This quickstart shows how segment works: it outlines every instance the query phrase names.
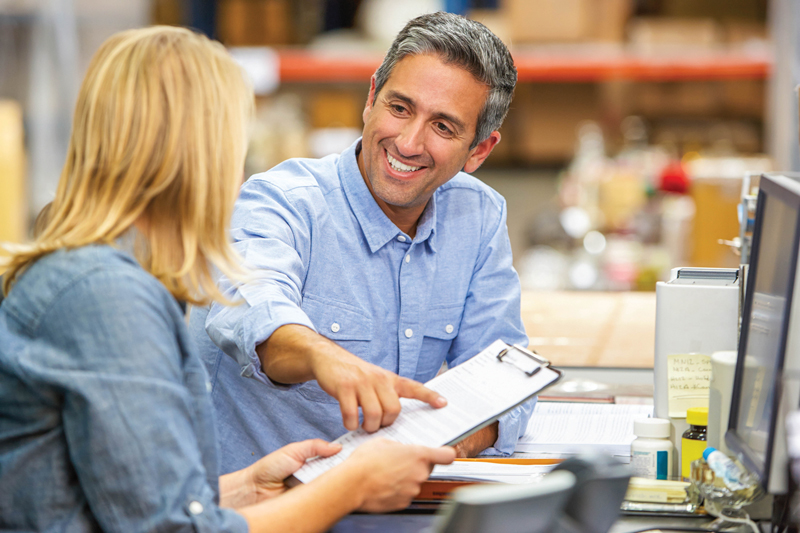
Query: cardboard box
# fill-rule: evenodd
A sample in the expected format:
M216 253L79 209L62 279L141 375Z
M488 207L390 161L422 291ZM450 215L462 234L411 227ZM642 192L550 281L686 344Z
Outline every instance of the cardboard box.
M689 81L685 82L643 82L627 86L628 96L629 113L642 114L650 117L673 116L715 115L722 113L723 101L721 97L722 89L718 82L708 81Z
M690 258L692 265L700 267L737 267L739 259L732 251L730 247L719 243L719 239L730 240L739 235L739 225L736 211L740 200L741 179L723 178L721 179L696 179L692 184L690 193L695 202L696 210L692 232Z
M519 43L557 41L575 41L584 40L588 35L590 24L590 17L589 0L504 0L502 7L509 22L512 43Z
M654 18L642 17L632 19L628 26L628 35L631 45L636 49L645 53L656 53L664 51L679 50L691 48L696 53L698 48L715 48L722 42L722 35L719 25L715 20L708 18L691 19L687 18L670 18L664 17Z
M151 19L153 24L162 25L181 25L186 18L184 11L184 3L179 0L153 0L151 7Z
M729 20L723 22L722 27L726 42L733 45L737 45L749 43L755 41L762 42L768 39L768 31L765 23L756 21Z
M510 35L511 41L516 44L538 42L564 42L593 40L619 42L624 40L626 23L632 11L632 0L505 0L502 5Z
M763 150L760 123L755 120L721 120L717 118L708 118L704 119L669 119L654 121L651 126L651 139L654 144L673 147L680 153L708 150L717 153L757 154Z
M765 97L765 84L763 80L728 80L721 83L721 95L724 108L727 113L739 117L749 117L760 119L764 118Z
M692 17L724 17L734 19L765 20L768 2L760 0L661 0L658 2L659 8L659 13L665 16Z
M228 46L267 46L291 44L293 40L293 23L291 5L288 0L220 0L218 4L218 32L220 40Z
M515 159L522 163L560 163L568 160L573 156L578 126L585 120L598 120L600 114L597 84L575 84L522 84L517 86L516 93L509 115L513 122L513 137L512 141Z
M631 0L594 0L589 3L590 21L588 39L607 42L616 42L621 43L625 41L627 24L633 11L633 6Z
M309 104L309 112L311 128L320 128L342 127L362 129L363 124L361 115L365 104L365 98L364 91L347 91L323 90L313 94Z

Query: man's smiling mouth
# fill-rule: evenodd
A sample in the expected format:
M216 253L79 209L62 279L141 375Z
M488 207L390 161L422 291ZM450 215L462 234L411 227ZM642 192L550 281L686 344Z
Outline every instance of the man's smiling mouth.
M386 153L388 162L393 169L399 172L414 172L424 167L419 166L415 167L404 164L394 158L387 152Z

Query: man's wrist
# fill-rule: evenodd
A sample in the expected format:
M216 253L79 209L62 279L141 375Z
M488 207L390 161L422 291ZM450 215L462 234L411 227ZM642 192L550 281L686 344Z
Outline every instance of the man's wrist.
M315 375L311 359L317 353L320 341L327 340L306 326L298 324L286 324L276 329L268 339L256 347L256 352L261 362L263 371L271 380L283 384L301 383L315 379Z
M499 426L499 422L494 423L469 436L456 445L457 455L460 458L467 458L474 457L484 450L494 445L498 438Z

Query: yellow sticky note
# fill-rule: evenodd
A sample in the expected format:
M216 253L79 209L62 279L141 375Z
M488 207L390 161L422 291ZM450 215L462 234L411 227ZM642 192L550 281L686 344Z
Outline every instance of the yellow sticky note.
M675 418L685 418L687 409L691 407L708 407L711 370L711 355L693 353L695 354L672 354L667 356L668 398L669 416Z

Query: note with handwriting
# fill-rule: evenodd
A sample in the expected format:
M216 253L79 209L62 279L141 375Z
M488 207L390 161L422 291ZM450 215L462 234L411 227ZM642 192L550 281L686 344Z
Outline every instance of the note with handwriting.
M685 418L687 409L691 407L708 407L711 372L711 355L694 353L692 354L672 354L667 356L668 399L669 416L675 418Z

